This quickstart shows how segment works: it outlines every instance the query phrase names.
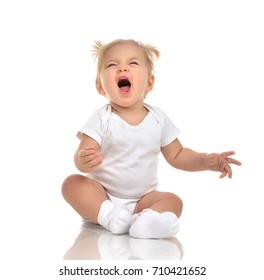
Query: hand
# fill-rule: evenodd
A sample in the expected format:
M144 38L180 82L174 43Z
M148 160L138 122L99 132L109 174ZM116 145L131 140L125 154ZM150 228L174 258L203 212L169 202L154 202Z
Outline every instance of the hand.
M78 155L78 159L82 166L91 170L88 171L91 171L99 166L102 162L102 158L100 154L94 147L90 146L80 150Z
M234 159L229 157L230 156L235 154L235 152L231 151L227 151L229 152L224 152L220 154L216 153L208 154L206 158L206 165L205 165L207 170L216 171L218 171L222 173L219 178L224 178L227 174L229 178L232 178L232 170L230 166L230 164L234 164L240 166L241 164L240 162Z

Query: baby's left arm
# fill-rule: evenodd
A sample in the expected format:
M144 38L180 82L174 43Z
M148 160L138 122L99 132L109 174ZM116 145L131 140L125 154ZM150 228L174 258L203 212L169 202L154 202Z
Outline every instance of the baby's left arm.
M169 164L178 169L189 171L198 171L209 170L214 171L221 172L220 178L224 178L227 174L229 178L232 178L232 170L229 164L235 164L240 166L241 164L240 162L230 157L230 156L235 154L233 151L229 152L206 154L208 153L200 153L187 148L183 147L178 139L175 139L172 143L162 148L161 150L165 158Z

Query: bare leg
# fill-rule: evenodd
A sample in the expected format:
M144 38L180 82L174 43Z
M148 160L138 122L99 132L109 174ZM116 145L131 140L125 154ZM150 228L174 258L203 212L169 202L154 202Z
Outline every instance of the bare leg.
M98 223L97 219L101 204L108 199L107 195L104 188L97 182L91 179L81 175L76 174L68 177L66 179L63 183L62 188L62 192L63 196L68 203L78 212L80 216L92 222Z
M65 199L79 214L83 218L92 222L97 223L101 225L112 232L112 233L119 234L127 233L129 229L132 215L128 208L124 206L120 205L115 205L109 200L105 190L99 183L85 176L79 175L70 175L64 182L62 186L62 193Z
M182 212L183 205L181 199L176 195L172 193L166 192L165 192L154 191L149 193L143 197L138 202L135 209L135 213L139 213L145 209L147 208L151 209L160 213L169 211L175 213L178 218L179 218Z

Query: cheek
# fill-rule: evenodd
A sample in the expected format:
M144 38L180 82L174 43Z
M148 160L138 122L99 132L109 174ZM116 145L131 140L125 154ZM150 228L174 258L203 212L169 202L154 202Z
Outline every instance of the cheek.
M138 78L139 76L140 78L145 80L146 78L147 80L148 74L147 76L147 72L142 70L142 72L141 70L138 74Z
M139 77L138 81L139 85L141 85L142 88L146 88L148 85L148 77L145 73L141 73L143 74Z
M113 86L114 84L114 78L113 74L109 73L103 73L105 74L101 74L101 80L102 84L105 88L108 87L108 88Z

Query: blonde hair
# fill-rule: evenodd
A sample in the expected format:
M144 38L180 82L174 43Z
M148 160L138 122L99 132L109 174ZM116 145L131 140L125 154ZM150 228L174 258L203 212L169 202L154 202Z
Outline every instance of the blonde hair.
M142 51L144 55L146 60L146 64L149 72L149 74L153 74L154 70L154 62L156 58L156 60L160 57L160 53L157 49L157 48L152 45L148 44L143 44L142 42L133 40L133 39L118 39L106 44L102 44L101 41L95 41L93 46L92 47L92 51L93 55L97 61L97 74L96 79L100 81L100 75L102 68L106 51L112 47L118 44L125 43L133 44L139 47Z

